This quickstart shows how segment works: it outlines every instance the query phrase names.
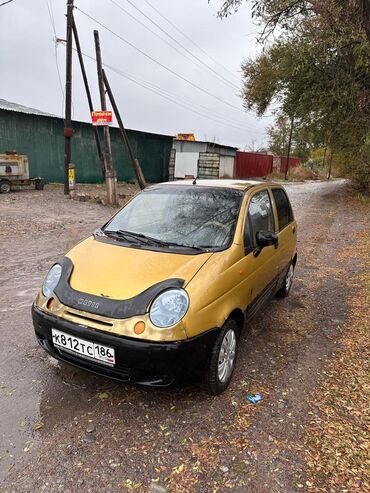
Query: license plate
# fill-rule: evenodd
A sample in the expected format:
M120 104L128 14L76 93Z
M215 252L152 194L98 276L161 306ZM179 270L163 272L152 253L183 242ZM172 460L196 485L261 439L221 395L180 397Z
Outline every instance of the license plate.
M111 366L115 365L115 351L113 348L82 339L52 328L52 338L54 346L61 348L69 352L76 353L83 357L95 360Z

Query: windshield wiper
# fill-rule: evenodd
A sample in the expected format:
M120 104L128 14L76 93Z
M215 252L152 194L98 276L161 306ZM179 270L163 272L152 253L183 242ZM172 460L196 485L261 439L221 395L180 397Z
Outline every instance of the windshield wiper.
M164 241L156 238L139 233L123 230L104 230L104 233L118 236L127 239L131 238L145 244L155 244L166 247L173 247L190 249L204 252L205 248L200 247L193 245L183 245L173 242Z
M108 235L114 235L122 238L128 240L135 240L141 243L147 244L148 242L143 235L134 232L123 230L104 230L104 233Z
M180 248L190 249L199 251L204 252L206 251L206 249L202 247L193 245L186 245L180 244L173 242L162 242L166 244L166 246Z
M105 230L104 232L108 234L115 234L124 238L132 238L141 242L141 243L148 244L157 244L163 246L168 246L168 242L163 241L143 234L125 230L114 230L116 231Z

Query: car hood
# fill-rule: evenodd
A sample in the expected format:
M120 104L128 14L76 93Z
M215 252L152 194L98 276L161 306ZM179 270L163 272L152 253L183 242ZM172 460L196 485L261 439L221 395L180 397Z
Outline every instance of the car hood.
M184 279L184 287L212 255L212 253L203 253L194 255L173 253L134 248L96 241L92 236L79 244L65 255L70 258L74 266L70 280L70 286L74 289L85 293L117 299L128 299L133 297L159 282L175 278Z

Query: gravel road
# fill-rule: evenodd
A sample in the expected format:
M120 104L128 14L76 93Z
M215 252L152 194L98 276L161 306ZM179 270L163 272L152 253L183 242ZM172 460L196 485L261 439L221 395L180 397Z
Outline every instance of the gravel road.
M348 255L339 263L338 254L352 245L354 250L368 224L366 210L351 198L346 182L338 180L328 183L318 182L287 184L287 189L298 220L298 265L291 295L283 300L273 300L251 324L242 341L233 381L228 391L218 397L210 397L193 385L164 391L139 389L118 384L55 362L38 347L33 332L30 312L31 304L46 272L54 260L108 219L113 210L95 203L72 201L65 198L60 187L46 187L44 191L22 191L0 196L0 491L5 493L40 492L84 493L129 491L148 492L153 479L175 493L244 492L293 493L297 491L313 491L306 483L306 467L302 445L315 390L323 379L326 362L335 352L338 339L345 336L349 293L356 292L356 280L362 267ZM264 398L257 406L244 400L248 391L260 392Z

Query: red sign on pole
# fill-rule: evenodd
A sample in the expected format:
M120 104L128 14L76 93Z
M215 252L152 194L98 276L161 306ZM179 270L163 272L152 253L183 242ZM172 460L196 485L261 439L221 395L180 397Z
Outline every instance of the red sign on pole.
M103 126L112 124L112 111L93 111L91 114L92 120L92 124L95 125L103 125Z

